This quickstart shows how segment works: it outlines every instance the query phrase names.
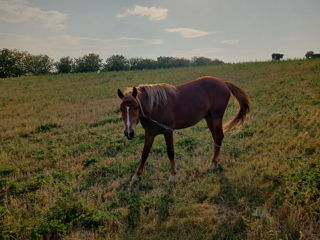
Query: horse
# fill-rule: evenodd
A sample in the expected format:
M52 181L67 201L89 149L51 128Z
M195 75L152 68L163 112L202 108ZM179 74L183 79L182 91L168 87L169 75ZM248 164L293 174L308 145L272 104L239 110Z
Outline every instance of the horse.
M155 136L163 134L166 142L167 153L171 166L171 173L168 181L175 181L175 177L177 173L174 157L173 130L186 128L194 125L204 118L211 133L214 141L214 154L211 163L212 169L218 165L218 157L224 136L224 132L236 126L242 125L250 110L250 103L248 94L243 90L230 82L224 82L217 78L210 76L204 76L189 82L175 86L165 83L146 85L140 85L137 87L129 88L123 93L119 88L117 91L118 95L121 100L120 109L122 113L122 117L125 128L124 135L130 140L134 139L136 125L140 122L145 131L144 145L140 163L131 181L131 184L138 180L143 171L144 166L154 141ZM227 123L223 124L222 120L231 95L238 101L240 108L238 113L231 119Z

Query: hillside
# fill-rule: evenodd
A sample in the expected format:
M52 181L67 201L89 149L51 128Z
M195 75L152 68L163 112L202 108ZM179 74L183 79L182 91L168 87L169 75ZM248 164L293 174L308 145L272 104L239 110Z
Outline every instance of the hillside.
M282 62L262 62L231 64L216 66L140 71L60 75L0 79L0 239L203 239L320 239L320 231L320 66L320 60L295 60ZM123 135L123 127L116 90L144 83L164 83L177 84L189 81L204 75L214 75L225 81L231 81L248 92L251 98L252 110L250 117L241 129L235 129L225 134L224 144L220 158L221 168L208 170L210 160L214 148L201 142L211 142L211 135L204 121L191 128L183 130L187 137L174 136L178 176L178 182L174 185L169 185L170 166L163 137L157 137L150 154L141 180L131 192L126 189L139 161L143 145L144 131L139 124L136 140L129 142ZM237 105L231 100L224 119L228 119L236 113Z

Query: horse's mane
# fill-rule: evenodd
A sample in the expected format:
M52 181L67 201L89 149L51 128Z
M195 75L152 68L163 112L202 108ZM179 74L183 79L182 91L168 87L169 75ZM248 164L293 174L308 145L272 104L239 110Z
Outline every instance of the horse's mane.
M164 83L160 83L158 84L154 84L140 85L137 87L138 91L139 91L146 94L148 99L148 101L149 109L152 110L155 105L159 107L162 107L166 105L168 98L169 95L174 95L178 92L177 91L176 87L172 85ZM131 92L133 88L129 88L126 92Z

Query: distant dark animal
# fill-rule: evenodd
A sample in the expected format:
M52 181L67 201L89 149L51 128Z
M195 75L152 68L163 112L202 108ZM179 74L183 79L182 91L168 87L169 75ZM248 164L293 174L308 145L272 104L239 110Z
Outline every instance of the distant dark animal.
M307 59L318 58L320 58L320 54L316 54L312 51L308 51L305 55Z
M138 179L142 172L154 140L155 136L162 134L164 135L167 147L167 152L171 165L171 174L169 180L174 181L176 173L176 167L174 159L173 129L183 129L194 125L204 118L213 136L215 149L211 164L212 167L217 166L220 149L224 136L224 131L243 123L250 109L248 94L231 82L224 82L216 78L209 76L205 76L184 84L174 86L167 84L139 85L141 86L131 88L124 93L118 88L118 95L122 101L120 107L125 128L124 133L126 137L130 140L134 138L135 128L139 121L139 119L145 131L145 137L143 150L140 164L135 174L132 179L131 184ZM222 120L224 113L229 101L231 93L239 103L240 109L236 116L223 125ZM154 124L155 121L165 127Z
M278 61L282 59L284 55L285 54L273 53L272 56L272 60L278 60Z

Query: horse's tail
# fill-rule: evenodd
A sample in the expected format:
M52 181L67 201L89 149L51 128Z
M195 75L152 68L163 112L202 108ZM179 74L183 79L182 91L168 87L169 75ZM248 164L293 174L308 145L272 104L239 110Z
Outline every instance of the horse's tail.
M236 126L243 124L244 121L247 115L250 111L250 107L249 96L246 92L238 87L234 84L230 82L225 82L225 83L230 90L232 94L237 100L239 102L240 108L240 109L236 116L223 125L224 132L225 131L227 131Z

